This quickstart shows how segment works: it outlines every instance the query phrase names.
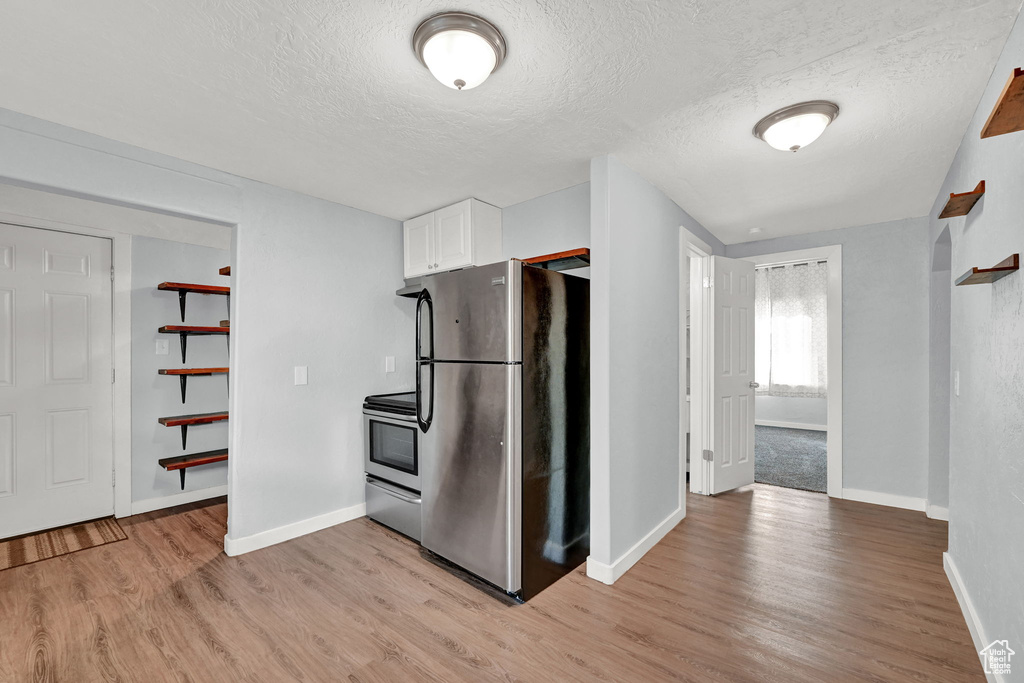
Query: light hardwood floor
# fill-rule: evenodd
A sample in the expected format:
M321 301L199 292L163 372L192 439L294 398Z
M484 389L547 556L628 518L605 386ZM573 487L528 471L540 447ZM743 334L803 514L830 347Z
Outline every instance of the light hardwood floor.
M612 588L586 578L582 567L523 606L508 606L424 559L414 543L363 518L235 559L221 553L227 507L222 501L136 516L122 522L129 540L0 573L0 681L459 681L504 680L543 681L984 681L967 628L942 570L941 553L946 546L946 524L913 512L827 499L824 495L756 485L713 499L690 495L687 518Z

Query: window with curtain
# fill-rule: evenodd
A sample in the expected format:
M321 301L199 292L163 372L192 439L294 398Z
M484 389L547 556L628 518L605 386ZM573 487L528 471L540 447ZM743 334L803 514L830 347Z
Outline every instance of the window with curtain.
M826 261L778 266L758 267L755 272L755 380L759 383L758 394L773 396L823 398L827 396L827 305L828 273Z

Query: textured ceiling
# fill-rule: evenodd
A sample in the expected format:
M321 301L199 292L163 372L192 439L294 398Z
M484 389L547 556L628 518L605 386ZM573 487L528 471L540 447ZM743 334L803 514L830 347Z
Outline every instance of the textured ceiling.
M472 195L502 207L588 180L590 158L612 152L663 190L726 243L750 240L750 228L759 227L758 239L927 214L1014 19L1021 0L666 0L660 1L514 0L393 2L338 0L75 0L5 0L0 29L0 106L198 163L403 220ZM435 12L456 8L481 14L501 28L509 44L508 60L484 85L459 93L440 85L416 60L408 44L417 22ZM781 106L807 99L833 99L843 111L819 141L796 154L777 152L750 135L758 118Z

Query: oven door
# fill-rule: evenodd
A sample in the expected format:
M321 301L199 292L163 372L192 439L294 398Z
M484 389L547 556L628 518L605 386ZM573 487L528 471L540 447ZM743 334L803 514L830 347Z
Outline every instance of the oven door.
M418 428L414 418L366 410L364 414L364 463L366 473L376 478L420 492L420 458L418 438Z

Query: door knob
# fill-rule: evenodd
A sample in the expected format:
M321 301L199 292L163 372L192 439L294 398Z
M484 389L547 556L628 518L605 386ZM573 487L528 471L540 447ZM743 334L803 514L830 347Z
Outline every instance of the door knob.
M749 382L749 386L750 388L754 388L756 389L760 387L759 383L755 381L751 381Z

